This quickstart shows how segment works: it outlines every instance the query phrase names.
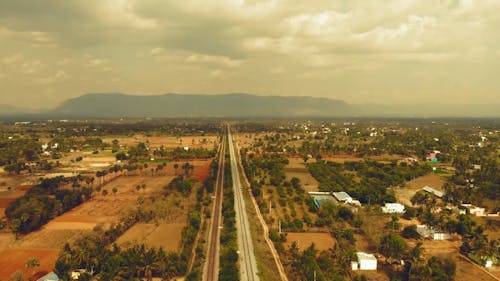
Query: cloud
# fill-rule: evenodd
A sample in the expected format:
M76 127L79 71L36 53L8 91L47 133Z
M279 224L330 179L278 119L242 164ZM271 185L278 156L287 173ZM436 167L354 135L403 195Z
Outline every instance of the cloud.
M5 98L14 104L20 95L33 102L54 103L86 92L121 91L168 92L172 90L191 92L223 92L230 91L281 94L326 96L360 102L377 98L395 103L392 93L401 91L399 103L438 96L447 102L459 94L464 101L474 101L479 98L490 99L500 88L495 73L500 66L499 53L500 0L471 1L467 0L373 0L328 1L240 0L203 1L199 0L131 0L73 1L57 0L37 1L0 1L0 63L3 75L2 86L6 92L17 93ZM50 84L51 98L37 100L33 93ZM229 77L222 84L217 81ZM445 81L461 81L452 84Z

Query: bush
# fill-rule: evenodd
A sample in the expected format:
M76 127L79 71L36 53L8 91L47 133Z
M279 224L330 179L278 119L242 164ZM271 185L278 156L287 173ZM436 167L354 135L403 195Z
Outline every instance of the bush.
M416 229L417 229L417 226L415 225L410 225L408 226L407 226L403 229L401 234L402 236L403 237L407 239L420 239L420 236Z

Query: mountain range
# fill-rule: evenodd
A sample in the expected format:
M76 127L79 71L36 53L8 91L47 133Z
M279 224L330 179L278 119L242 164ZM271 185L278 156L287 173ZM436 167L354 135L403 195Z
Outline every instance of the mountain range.
M97 93L93 94L86 94L79 97L67 100L54 109L34 111L6 105L0 105L0 114L3 118L21 116L29 117L72 118L104 118L181 117L218 117L223 118L268 117L290 118L311 117L453 117L500 117L500 104L449 104L445 105L432 103L427 104L399 105L369 104L349 104L340 100L325 98L290 96L263 96L239 93L215 95L191 94L171 94L143 96L117 93Z

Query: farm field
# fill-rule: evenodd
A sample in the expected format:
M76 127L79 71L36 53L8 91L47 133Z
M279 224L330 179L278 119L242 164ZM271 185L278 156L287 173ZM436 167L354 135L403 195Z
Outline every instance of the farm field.
M218 137L213 135L201 136L185 136L181 137L171 136L155 136L135 135L131 137L116 136L116 138L112 137L107 137L102 140L105 142L110 143L115 139L119 141L120 145L128 147L135 146L140 143L147 143L151 147L157 148L163 146L166 148L171 148L182 147L186 146L194 148L203 148L212 149L217 142L218 144Z
M49 272L53 270L53 266L59 255L59 250L30 250L9 249L0 252L0 273L0 280L7 280L15 271L22 270L26 276L31 276L31 271L26 268L25 264L27 259L31 257L37 257L40 263L40 267L37 268L37 272Z
M424 255L429 256L435 256L443 258L451 258L455 260L457 265L456 274L456 281L473 281L477 280L486 281L495 281L496 279L486 273L484 268L470 262L466 258L459 254L460 241L443 241L423 240Z
M314 243L317 250L321 251L330 249L335 244L335 240L330 233L324 232L326 233L312 233L308 232L294 233L290 232L286 234L285 250L291 246L293 242L297 242L300 250L304 250L312 244Z
M13 234L8 233L0 235L0 251L19 252L20 254L11 256L11 266L1 271L0 280L7 278L16 271L11 269L25 268L26 253L30 253L41 261L43 260L43 266L39 270L51 270L62 246L66 243L72 243L86 233L91 232L94 227L98 225L105 227L118 220L119 216L137 205L137 197L150 194L163 189L175 176L173 166L169 176L121 176L103 186L102 190L108 190L109 194L105 196L100 193L94 193L93 198L49 222L39 230L21 237L16 241ZM202 161L195 164L201 174L208 161ZM158 233L152 233L152 242L161 244L161 239L157 238ZM138 192L134 187L145 184L146 189ZM44 251L54 252L53 256L44 257ZM157 230L161 232L168 228L162 227ZM111 192L115 187L117 191L115 195Z
M400 203L412 206L410 199L420 190L425 186L429 186L434 188L437 190L442 191L442 188L445 182L444 178L436 174L429 174L431 175L426 175L415 179L406 183L405 186L393 188L393 190L397 199Z
M154 224L148 224L140 223L135 225L122 235L116 242L120 246L126 247L131 244L141 244L143 243L151 247L161 247L167 251L178 251L182 236L182 230L186 223L162 223L158 225Z
M346 154L339 154L335 155L327 155L323 157L323 160L328 161L339 163L342 163L352 161L363 161L367 159L368 159L381 162L387 162L387 163L394 160L400 160L404 158L403 156L397 155L384 154L380 155L375 155L363 157L359 157L354 155Z
M315 178L314 179L304 164L302 159L298 158L289 158L289 164L284 169L286 176L286 180L289 181L294 177L299 179L302 186L306 192L313 191L318 191L319 184ZM298 163L297 159L298 159L303 163ZM302 164L302 167L299 166Z

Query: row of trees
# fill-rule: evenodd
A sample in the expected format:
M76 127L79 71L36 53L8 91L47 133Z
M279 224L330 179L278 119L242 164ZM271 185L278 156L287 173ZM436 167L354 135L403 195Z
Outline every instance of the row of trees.
M386 202L395 202L395 198L392 194L388 192L388 188L397 185L401 185L405 182L428 173L431 171L431 167L426 164L421 164L407 165L404 163L398 164L394 162L390 164L385 164L374 161L367 160L358 162L352 161L342 163L326 162L322 161L308 164L309 169L311 173L319 182L319 188L323 191L345 191L354 197L358 198L362 203L367 203L382 204Z
M79 205L85 201L90 199L92 191L91 188L85 187L78 190L60 189L61 186L71 182L77 182L76 177L67 178L65 177L57 177L55 178L42 180L40 184L34 187L24 195L11 202L5 211L6 216L10 221L11 228L16 235L21 234L25 234L38 229L44 224L54 217L59 215Z
M223 227L220 236L220 246L221 244L220 256L219 281L236 281L240 279L238 264L239 256L237 252L237 241L236 218L234 198L234 194L232 186L232 177L230 165L225 165L222 210ZM226 162L229 162L229 158L226 154Z

